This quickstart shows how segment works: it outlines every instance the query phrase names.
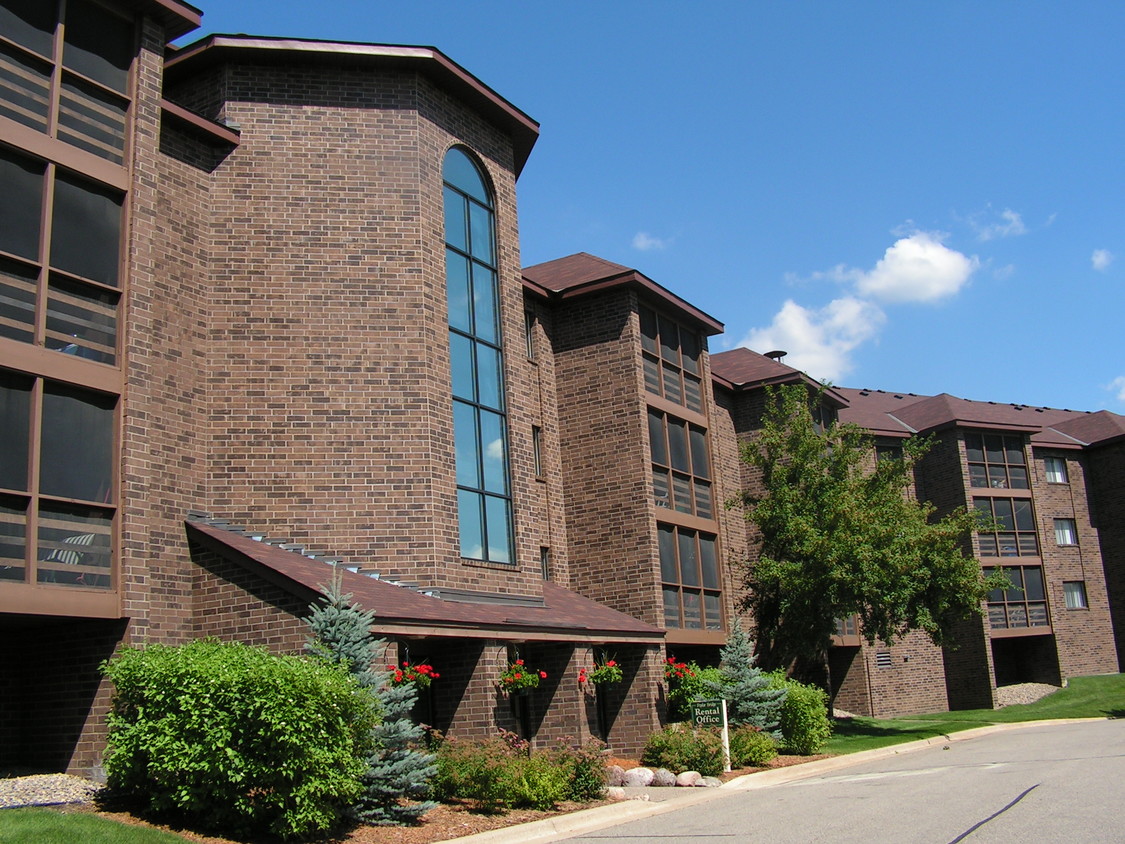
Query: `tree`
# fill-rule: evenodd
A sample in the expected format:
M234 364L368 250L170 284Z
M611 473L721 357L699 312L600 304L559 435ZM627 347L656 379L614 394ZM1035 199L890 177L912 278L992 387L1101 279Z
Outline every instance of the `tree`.
M306 621L312 634L305 646L310 652L330 661L343 664L372 695L381 714L381 720L372 730L373 750L367 759L367 769L362 778L364 789L352 808L353 817L364 823L376 825L406 824L415 822L437 803L416 799L427 793L429 781L436 772L435 757L417 749L423 734L422 728L411 720L410 713L418 697L414 683L391 684L389 672L376 672L373 668L386 643L370 633L375 612L362 610L351 602L351 595L341 594L336 584L324 590L323 601L310 606L310 615Z
M769 676L756 666L751 642L739 621L734 619L726 644L720 651L722 682L704 681L711 695L723 697L728 701L728 718L732 726L751 725L780 739L779 725L782 705L787 695L787 688L773 688Z
M917 501L910 489L914 466L931 444L918 437L905 442L902 459L876 461L872 467L873 441L869 434L854 424L815 427L811 410L823 399L800 384L769 388L761 435L744 446L743 458L761 472L761 488L742 493L748 516L761 533L760 557L747 566L745 607L753 614L759 661L766 667L792 667L798 660L822 661L839 619L857 615L867 642L892 642L910 630L923 630L936 645L950 644L954 623L980 610L988 589L999 584L983 578L980 564L963 550L972 531L979 527L976 514L962 507L939 519L932 504Z

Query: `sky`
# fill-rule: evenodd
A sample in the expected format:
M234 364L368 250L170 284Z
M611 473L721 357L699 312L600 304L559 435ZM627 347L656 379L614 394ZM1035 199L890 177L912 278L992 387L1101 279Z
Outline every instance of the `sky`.
M435 46L540 123L542 132L518 183L522 262L527 266L582 251L632 267L726 324L726 333L709 340L712 353L740 346L789 352L784 362L835 385L1094 411L1125 411L1125 2L948 1L944 2L677 2L630 0L550 2L331 0L194 0L204 11L203 27L179 44L213 32Z

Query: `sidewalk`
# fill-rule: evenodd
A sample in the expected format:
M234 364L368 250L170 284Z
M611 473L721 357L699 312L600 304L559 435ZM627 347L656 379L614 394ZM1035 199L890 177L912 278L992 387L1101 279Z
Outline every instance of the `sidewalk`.
M932 746L968 740L995 732L1052 725L1105 720L1100 718L1085 718L1022 722L984 726L936 737L749 774L731 780L719 788L625 788L630 799L618 803L450 840L443 844L526 844L530 842L549 842L573 837L626 822L729 796L734 792L770 787L822 775L865 762L919 750Z

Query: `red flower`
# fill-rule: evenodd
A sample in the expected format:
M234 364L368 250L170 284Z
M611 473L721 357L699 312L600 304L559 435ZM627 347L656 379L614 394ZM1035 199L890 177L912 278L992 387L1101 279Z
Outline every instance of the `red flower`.
M430 676L434 679L436 679L440 677L440 676L441 675L436 672L431 672Z
M541 679L546 679L547 675L545 671L541 671L540 670L539 675Z
M618 664L613 660L608 660L605 664L610 667L614 667Z
M520 672L516 672L512 675L513 679L517 680L521 679L522 675Z
M515 662L516 665L524 665L524 661L521 659L517 659Z

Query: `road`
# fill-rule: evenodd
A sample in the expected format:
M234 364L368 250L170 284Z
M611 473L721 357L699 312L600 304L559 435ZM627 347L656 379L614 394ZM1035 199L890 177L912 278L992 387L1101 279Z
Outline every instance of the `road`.
M820 776L753 790L738 790L715 800L578 836L575 841L648 842L771 842L829 842L836 844L883 842L933 844L1027 844L1031 842L1125 842L1125 719L1021 728L945 744L865 763Z

